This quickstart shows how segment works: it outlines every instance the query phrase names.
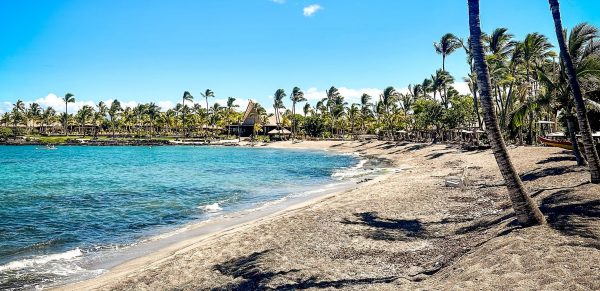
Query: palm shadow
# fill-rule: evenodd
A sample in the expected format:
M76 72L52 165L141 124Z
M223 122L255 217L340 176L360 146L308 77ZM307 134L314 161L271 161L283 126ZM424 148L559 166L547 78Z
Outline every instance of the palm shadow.
M291 273L299 272L300 270L294 269L287 271L271 271L260 262L263 257L272 250L267 250L259 252L255 252L247 256L236 258L214 266L213 269L224 275L230 276L236 279L242 279L210 290L217 291L273 290L297 290L313 288L341 288L345 286L352 286L369 284L386 283L392 282L399 277L364 278L358 278L334 280L320 280L316 277L312 276L306 279L298 279L293 283L289 283L271 287L267 285L273 282L279 276L284 276Z
M561 155L563 156L555 156L549 157L543 160L537 162L536 164L540 165L550 163L566 161L576 161L575 157L571 155L569 156Z
M585 238L600 239L600 231L593 225L600 217L600 199L587 199L575 195L572 189L565 189L556 192L543 199L540 206L541 211L545 214L548 224L554 229L566 235L573 236L579 236Z
M521 176L522 181L534 181L538 179L550 176L557 176L562 175L568 173L581 171L574 167L572 167L560 167L542 168L544 169L539 168L531 171Z
M371 227L362 235L368 238L376 240L385 240L389 241L402 240L406 240L412 238L424 237L427 235L423 225L418 219L410 219L406 220L402 219L391 219L379 217L377 212L363 212L353 214L358 219L352 220L345 218L340 222L344 224L361 225Z

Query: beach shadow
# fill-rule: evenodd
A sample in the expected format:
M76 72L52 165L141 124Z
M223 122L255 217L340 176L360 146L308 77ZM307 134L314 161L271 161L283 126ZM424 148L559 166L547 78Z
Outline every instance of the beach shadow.
M491 219L480 219L469 225L464 227L458 228L455 233L458 234L465 234L471 232L479 232L484 231L490 229L507 220L512 219L508 224L508 226L513 226L517 224L516 219L514 219L514 214L511 210L511 212L505 214Z
M242 279L210 290L217 291L275 290L297 290L313 288L341 288L345 286L351 286L393 282L399 277L366 278L360 278L333 280L320 280L316 277L312 276L306 279L296 279L294 283L289 283L277 286L268 286L276 277L300 271L301 270L294 269L287 271L270 271L263 268L260 263L261 258L272 250L267 250L260 252L256 252L244 257L236 258L214 266L213 269L225 275L233 277L233 279Z
M575 157L571 155L569 156L557 156L549 157L543 160L537 162L538 165L556 162L569 161L576 161Z
M436 159L447 154L452 153L452 151L447 151L449 152L433 153L425 156L430 160L433 159Z
M382 218L378 216L377 212L363 212L353 214L358 219L352 220L346 218L340 223L355 225L363 225L372 228L366 231L362 236L376 240L386 240L390 241L399 240L404 240L410 238L424 237L426 234L423 224L419 220L413 219L403 220L405 219L392 219Z
M548 224L554 229L566 235L573 236L578 236L586 238L599 239L600 235L597 225L600 218L600 200L596 199L587 199L575 195L572 189L565 189L556 192L543 199L541 203L540 208L546 217Z
M294 269L287 271L271 271L263 270L259 264L262 257L272 250L266 250L261 252L255 252L245 257L236 258L214 266L213 269L224 275L230 276L236 279L240 278L239 282L233 282L217 288L213 288L214 291L227 290L265 290L271 288L267 288L266 284L277 276L299 271Z
M302 280L296 283L279 286L273 289L274 290L282 291L287 290L300 290L314 288L322 289L323 288L336 288L336 289L348 286L366 285L382 283L390 283L394 281L399 277L393 277L372 278L350 279L346 279L327 281L320 281L314 276L304 280Z
M530 195L532 198L536 197L545 191L561 190L570 189L575 189L582 186L589 184L590 183L586 181L576 185L564 187L543 188L538 189L532 192Z
M546 168L542 169L539 168L531 171L521 176L522 181L533 181L542 178L550 176L557 176L573 172L578 172L581 170L578 170L574 167L554 167L550 168Z

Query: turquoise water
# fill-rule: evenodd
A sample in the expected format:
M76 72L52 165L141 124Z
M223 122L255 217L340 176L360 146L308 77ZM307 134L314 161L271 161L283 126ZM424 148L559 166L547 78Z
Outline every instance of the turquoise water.
M36 285L46 285L76 272L72 265L66 267L60 263L98 250L128 245L161 231L171 229L189 222L228 212L255 207L267 201L275 200L294 192L301 191L332 182L334 172L357 164L357 160L351 156L312 151L222 147L102 147L64 146L54 150L39 150L32 146L0 146L0 288L30 288Z

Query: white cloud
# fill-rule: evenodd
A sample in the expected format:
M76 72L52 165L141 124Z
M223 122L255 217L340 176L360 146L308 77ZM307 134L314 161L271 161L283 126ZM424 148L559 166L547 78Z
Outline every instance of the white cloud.
M309 17L313 15L318 11L323 9L323 7L318 4L313 4L303 8L303 14L304 16Z
M165 101L159 101L155 103L160 107L162 111L167 111L165 110L171 109L175 107L175 105L172 101L168 101L169 100Z
M7 101L4 101L0 106L0 114L7 112L9 112L12 108L12 103Z
M283 4L287 1L285 0L268 0L271 2L279 4Z
M64 112L65 108L65 104L62 98L53 93L51 93L46 96L35 100L33 102L38 103L41 107L45 108L50 107L54 108L58 112ZM76 102L68 104L68 108L69 112L75 112L84 106L84 105L95 106L94 102L90 100L79 100L75 97ZM28 101L24 103L27 103L28 105L32 102Z
M467 82L456 82L451 86L453 87L461 94L466 95L470 95L471 93L470 89Z

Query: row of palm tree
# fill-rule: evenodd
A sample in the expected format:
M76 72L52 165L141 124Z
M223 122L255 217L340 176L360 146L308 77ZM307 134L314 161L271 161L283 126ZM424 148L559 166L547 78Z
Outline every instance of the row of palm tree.
M573 96L580 130L582 136L590 171L592 183L600 183L600 167L598 159L598 154L594 145L580 81L586 83L591 81L579 69L598 60L598 55L593 41L597 36L597 32L583 24L572 31L569 43L565 39L566 31L563 31L558 0L548 0L555 25L555 30L560 50L560 60L558 64L562 69L556 69L556 64L551 64L553 69L549 69L545 57L553 55L547 51L550 47L545 38L539 35L528 35L524 43L511 45L520 49L512 53L513 58L518 53L524 56L522 64L526 71L522 77L524 86L524 95L533 98L549 98L549 95L557 94L556 98L565 111L572 109L568 105L570 98L566 97L569 93ZM509 47L508 37L493 37L495 44L502 43L505 48L492 52L492 58L486 60L483 42L484 38L480 27L479 0L468 0L470 40L468 48L476 75L475 81L480 95L486 129L496 160L506 184L511 202L518 220L523 226L544 224L545 220L537 205L533 201L524 188L521 180L510 159L497 117L497 104L493 103L494 87L494 82L492 77L494 69L494 57L498 55L509 54ZM547 72L554 72L559 80L564 80L566 74L568 81L568 90L548 80ZM521 100L523 107L538 109L540 104L539 100ZM578 42L572 33L587 32L588 38ZM528 110L528 118L533 119L535 112L539 114L541 110ZM511 63L508 72L514 72L517 64ZM529 73L532 68L538 71L537 77ZM515 81L510 81L510 92ZM587 52L587 56L581 53L582 48ZM545 83L547 88L543 88L539 85ZM529 66L537 62L536 66Z

